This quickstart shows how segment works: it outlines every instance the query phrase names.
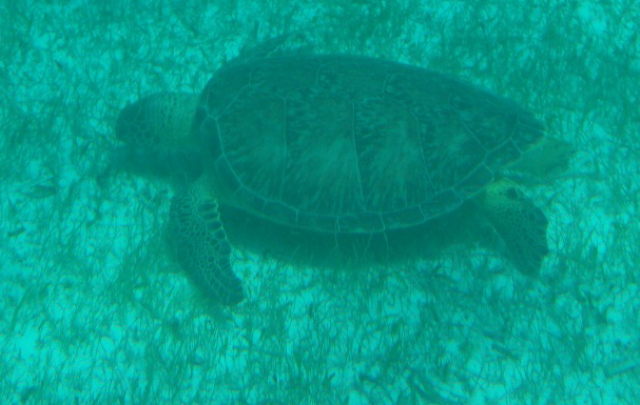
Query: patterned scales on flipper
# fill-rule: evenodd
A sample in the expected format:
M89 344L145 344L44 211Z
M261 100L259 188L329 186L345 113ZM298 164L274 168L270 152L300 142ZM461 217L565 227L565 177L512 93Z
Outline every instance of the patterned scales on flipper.
M220 218L217 201L213 199L204 199L199 196L197 187L193 187L187 192L173 198L171 206L169 229L171 239L175 246L175 251L178 260L197 286L208 297L224 305L235 305L242 301L244 296L240 280L233 273L231 261L231 248L229 243Z
M508 180L501 180L487 186L484 204L489 219L507 246L508 254L515 265L522 273L529 275L536 275L539 271L542 262L548 251L546 234L548 222L543 212L532 203L514 183Z

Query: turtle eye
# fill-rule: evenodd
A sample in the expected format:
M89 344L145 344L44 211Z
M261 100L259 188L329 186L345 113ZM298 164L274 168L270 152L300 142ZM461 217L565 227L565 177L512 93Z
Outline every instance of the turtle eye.
M518 195L517 191L514 187L510 187L506 192L507 197L512 200L516 200L518 199Z

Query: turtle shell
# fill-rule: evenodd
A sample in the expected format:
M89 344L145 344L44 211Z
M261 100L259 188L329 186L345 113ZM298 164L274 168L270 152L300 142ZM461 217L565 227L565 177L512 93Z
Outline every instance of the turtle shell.
M425 69L378 59L348 56L298 55L260 59L223 68L209 81L200 98L193 127L195 136L209 154L212 184L222 203L279 224L313 231L350 234L380 232L417 226L454 210L489 184L502 167L516 160L544 136L543 126L534 116L511 101L459 80Z

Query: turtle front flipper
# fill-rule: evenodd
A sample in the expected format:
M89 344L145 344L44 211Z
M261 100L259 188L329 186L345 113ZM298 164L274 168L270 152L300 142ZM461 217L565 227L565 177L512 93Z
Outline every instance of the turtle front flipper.
M527 275L538 275L544 258L548 252L548 247L546 235L548 222L543 212L532 203L513 182L506 180L500 180L487 187L484 202L484 206L490 221L504 242L508 250L508 255L518 270Z
M169 235L178 260L197 286L208 297L224 305L232 306L242 301L244 297L241 282L233 272L231 261L231 248L229 243L220 218L217 201L212 199L199 199L196 192L192 189L188 192L177 196L173 199L170 212Z

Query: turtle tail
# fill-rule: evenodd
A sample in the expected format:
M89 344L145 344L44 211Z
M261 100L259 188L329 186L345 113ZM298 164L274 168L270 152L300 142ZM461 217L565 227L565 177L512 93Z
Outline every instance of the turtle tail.
M196 285L206 296L224 305L232 306L241 302L244 296L241 282L233 272L231 260L231 248L229 243L220 218L217 201L212 199L206 200L199 200L194 190L174 197L170 211L169 234L175 248L175 252L178 260Z

